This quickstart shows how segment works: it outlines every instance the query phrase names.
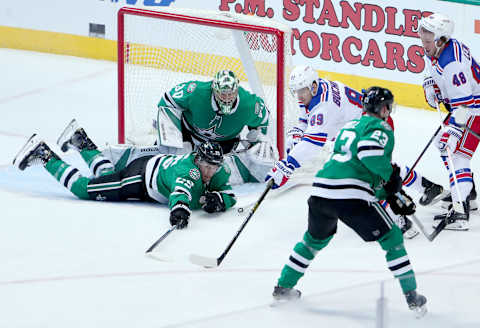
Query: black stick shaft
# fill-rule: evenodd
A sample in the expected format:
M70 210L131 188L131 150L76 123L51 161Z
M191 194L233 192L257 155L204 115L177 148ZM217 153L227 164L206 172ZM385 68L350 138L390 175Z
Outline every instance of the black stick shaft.
M413 172L414 168L416 167L420 160L431 144L442 128L444 126L440 125L435 132L415 162L411 167L409 171L409 172ZM445 118L443 121L443 125L444 124L450 119L451 113L449 113ZM404 182L405 182L409 175L408 173L407 175L403 181Z
M146 253L148 253L150 252L157 247L158 244L162 241L173 231L177 228L177 225L174 225L168 230L156 241L146 250Z
M257 209L264 199L267 194L271 189L273 185L273 179L269 180L265 189L262 194L253 207L250 211L247 217L242 224L237 232L224 251L217 259L217 265L221 265L220 264L223 260L245 227Z

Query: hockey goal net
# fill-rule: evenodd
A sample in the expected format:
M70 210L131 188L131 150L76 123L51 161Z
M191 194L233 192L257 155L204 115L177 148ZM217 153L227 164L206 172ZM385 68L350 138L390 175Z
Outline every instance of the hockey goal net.
M292 125L299 115L295 111L298 104L288 90L288 76L291 70L290 30L288 26L271 20L240 14L179 8L164 8L155 10L124 7L118 11L118 139L119 143L152 144L156 139L157 132L151 121L156 115L157 105L164 92L169 90L177 84L190 80L211 80L216 72L222 69L229 69L235 72L239 78L241 86L263 98L270 111L269 137L276 143L280 154L284 154L284 130Z

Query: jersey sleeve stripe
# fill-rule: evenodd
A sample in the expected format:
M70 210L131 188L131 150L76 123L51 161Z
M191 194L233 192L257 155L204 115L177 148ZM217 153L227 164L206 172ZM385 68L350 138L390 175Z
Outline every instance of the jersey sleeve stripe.
M164 99L166 103L168 106L169 107L175 108L179 110L183 110L183 108L177 104L173 98L170 94L171 93L165 92L164 95Z
M366 157L380 157L384 155L384 149L383 148L379 149L375 149L367 150L360 151L360 148L357 154L358 158L361 160Z

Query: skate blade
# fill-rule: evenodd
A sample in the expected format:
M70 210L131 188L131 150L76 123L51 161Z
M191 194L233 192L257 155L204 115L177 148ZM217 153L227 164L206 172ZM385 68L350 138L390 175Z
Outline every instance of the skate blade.
M418 235L419 235L419 230L418 232L417 230L412 228L408 230L403 234L404 238L408 239L412 239Z
M424 306L417 307L412 310L415 312L415 317L418 319L423 318L421 317L425 316L428 311L426 305L422 305Z
M79 127L77 121L76 123L76 119L72 119L68 125L66 127L57 140L57 144L61 149L65 153L69 148L67 144L66 145L67 142L78 128Z
M38 142L37 138L38 140L37 134L33 134L27 141L17 154L13 160L12 165L16 168L21 170L20 168L20 164L25 157L28 156L27 152L31 152L32 146L37 144Z

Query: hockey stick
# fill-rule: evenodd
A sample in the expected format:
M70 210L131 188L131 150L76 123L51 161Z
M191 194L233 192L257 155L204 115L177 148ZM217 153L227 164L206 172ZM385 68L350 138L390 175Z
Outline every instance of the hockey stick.
M423 150L420 154L417 159L411 167L409 171L409 173L412 172L419 162L422 157L438 134L442 128L443 124L445 124L450 119L451 113L449 113L445 118L443 121L443 122L437 129ZM411 174L407 174L405 178L402 182L405 182L409 176Z
M177 225L174 225L170 228L156 241L145 251L146 255L148 255L156 248L158 244L162 241L173 231L178 228Z
M267 194L271 189L273 185L273 179L269 180L265 189L262 194L253 207L249 212L248 216L243 222L231 241L221 255L217 258L213 258L201 256L202 255L191 254L189 258L192 263L198 265L202 266L206 268L214 268L219 266L222 262L229 251L245 227L264 199Z
M455 192L456 190L458 200L454 202L452 196L452 201L453 207L455 211L460 213L465 214L465 210L462 204L459 200L461 200L462 199L460 190L458 184L455 167L454 167L453 163L453 159L450 147L446 144L447 159L448 167L450 168L454 182ZM437 101L436 104L436 109L441 118L442 115L439 107L439 103ZM444 121L442 121L442 125L446 125ZM447 109L450 109L450 106L448 106Z

